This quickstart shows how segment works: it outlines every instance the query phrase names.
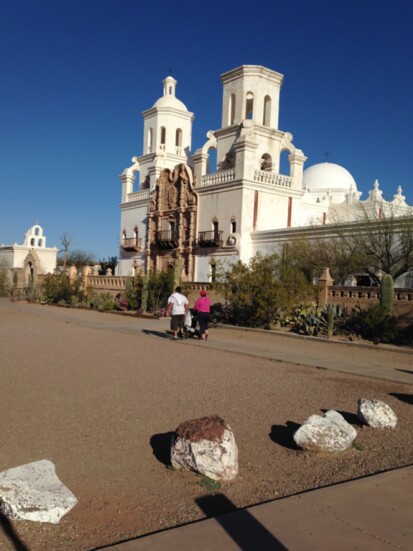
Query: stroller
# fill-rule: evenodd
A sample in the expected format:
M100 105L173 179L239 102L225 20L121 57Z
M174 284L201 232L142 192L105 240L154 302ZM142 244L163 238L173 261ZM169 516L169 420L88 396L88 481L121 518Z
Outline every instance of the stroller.
M196 327L197 321L196 315L193 309L189 309L187 313L185 319L185 323L184 327L183 338L186 339L189 337L194 338L194 337L199 338L200 334L199 335L199 331Z

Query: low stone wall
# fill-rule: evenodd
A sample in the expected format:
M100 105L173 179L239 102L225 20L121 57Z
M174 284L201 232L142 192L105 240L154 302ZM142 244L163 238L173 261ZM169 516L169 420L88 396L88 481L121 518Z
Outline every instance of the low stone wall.
M363 309L367 309L372 304L376 304L380 302L380 287L354 287L328 286L326 296L327 300L326 304L339 304L350 308L358 306ZM394 300L392 313L402 325L409 325L413 324L413 289L402 289L396 288L394 291Z
M94 276L88 275L85 279L85 286L88 292L92 290L96 292L104 293L109 293L114 297L121 293L125 292L126 286L126 276Z

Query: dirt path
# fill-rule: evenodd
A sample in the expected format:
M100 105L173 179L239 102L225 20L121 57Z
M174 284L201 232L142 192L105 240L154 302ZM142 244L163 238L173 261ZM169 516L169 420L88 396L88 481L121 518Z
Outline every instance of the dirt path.
M15 305L0 300L0 357L2 426L0 453L0 471L45 457L55 463L58 476L77 496L79 503L57 526L18 521L14 523L15 530L32 551L81 551L203 517L195 500L209 491L195 474L174 471L166 467L170 433L184 420L216 413L223 417L234 429L240 456L240 475L234 482L223 484L221 490L234 505L239 507L366 474L413 463L413 385L378 380L214 349L209 343L173 343L163 337L166 320L156 322L39 306ZM293 430L311 414L332 408L342 411L358 430L357 445L343 454L328 457L296 450L292 440ZM395 431L378 431L357 425L355 416L358 397L383 399L396 411L400 421ZM410 356L385 351L387 362L397 364L409 381ZM351 361L375 361L376 350L366 349ZM330 353L337 360L348 358L348 347L337 345ZM244 332L234 332L227 337L229 349L245 338ZM5 534L0 531L0 549L14 550ZM305 340L294 340L291 356L307 344ZM225 333L216 331L216 346L225 347Z

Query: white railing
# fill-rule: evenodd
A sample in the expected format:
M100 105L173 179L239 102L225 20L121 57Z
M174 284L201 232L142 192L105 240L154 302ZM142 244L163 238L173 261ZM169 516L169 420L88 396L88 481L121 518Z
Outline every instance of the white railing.
M254 175L254 179L256 182L260 182L269 184L277 186L290 188L292 187L293 179L288 176L260 170L255 170Z
M128 194L128 202L137 201L145 199L148 199L150 196L150 189L146 189Z
M235 179L235 169L226 170L217 172L210 174L205 175L201 177L201 187L209 186L210 185L219 184L231 181Z

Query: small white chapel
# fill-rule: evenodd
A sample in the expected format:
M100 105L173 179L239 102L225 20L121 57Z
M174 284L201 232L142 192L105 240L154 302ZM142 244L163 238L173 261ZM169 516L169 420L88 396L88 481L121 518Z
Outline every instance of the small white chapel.
M19 285L26 286L36 282L37 275L41 274L54 273L56 267L58 247L46 247L46 236L44 235L43 228L38 224L34 224L25 234L24 239L24 243L20 245L16 243L8 246L4 245L0 245L0 268L8 270L11 279L14 271L18 276L18 281Z
M279 252L283 244L297 235L310 235L314 231L328 236L334 222L355 223L362 210L380 217L380 213L391 212L401 216L413 214L413 207L407 205L400 186L391 201L384 200L377 179L364 201L352 175L344 167L328 162L316 164L304 169L307 156L294 146L292 133L278 128L280 95L284 75L267 68L255 65L243 65L221 75L223 89L221 129L207 131L205 145L191 153L191 140L194 115L176 96L177 81L170 75L163 80L163 94L150 108L143 112L143 153L132 158L132 165L124 170L120 176L122 187L121 201L120 252L117 275L130 275L152 269L177 269L182 281L205 282L214 280L217 263L231 264L239 260L247 262L259 251L265 254ZM289 169L285 175L280 172L281 156L285 151L288 155ZM211 150L215 150L216 166L211 166Z

